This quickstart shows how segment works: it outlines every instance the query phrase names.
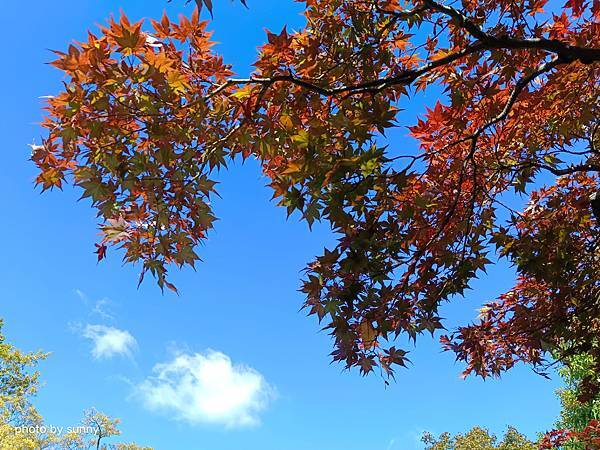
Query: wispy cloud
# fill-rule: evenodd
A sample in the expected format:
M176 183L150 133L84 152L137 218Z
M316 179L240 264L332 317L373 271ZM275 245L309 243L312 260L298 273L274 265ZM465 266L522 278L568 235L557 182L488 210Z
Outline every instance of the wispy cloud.
M91 313L108 320L112 320L115 318L109 308L110 303L110 299L104 298L95 302L94 306L92 309Z
M79 289L74 289L74 291L73 291L78 298L85 304L87 304L88 301L87 297L85 293Z
M260 373L249 367L242 365L234 365L228 356L220 352L209 350L204 353L177 353L171 361L155 365L152 376L147 378L135 388L135 396L140 399L145 407L149 410L172 415L177 419L193 424L213 424L231 427L253 426L260 423L259 414L263 412L274 397L274 390Z
M95 359L107 359L116 356L121 356L132 357L134 349L137 349L137 340L127 331L108 326L87 324L81 331L82 336L92 341L93 345L92 350L92 354Z
M105 297L101 299L94 302L93 306L90 307L90 300L86 293L79 289L74 289L75 295L82 301L85 306L89 308L89 315L96 315L103 319L110 320L114 320L114 315L110 307L113 302L109 299Z

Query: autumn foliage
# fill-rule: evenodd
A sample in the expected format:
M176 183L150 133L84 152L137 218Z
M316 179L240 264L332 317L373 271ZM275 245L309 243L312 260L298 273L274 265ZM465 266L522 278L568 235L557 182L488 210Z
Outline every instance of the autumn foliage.
M600 449L600 422L597 420L591 420L587 426L582 431L578 432L567 430L553 430L545 435L539 445L539 450L549 450L559 448L563 448L565 444L572 443L571 445L579 445L586 450L596 450Z
M552 7L543 0L463 0L460 6L429 0L402 3L397 0L305 0L306 27L297 32L268 33L250 78L235 78L230 67L212 48L211 34L196 10L189 18L131 23L124 15L67 49L52 64L66 74L64 91L48 101L44 144L34 147L32 159L40 169L37 183L45 190L73 182L98 210L104 239L96 245L99 260L104 258L108 246L122 247L125 261L141 263L141 277L150 272L162 287L175 288L166 276L169 265L195 265L197 244L206 239L215 219L209 201L215 193L214 173L237 157L259 160L278 204L312 224L316 220L329 222L339 241L308 265L302 289L307 310L323 321L335 340L333 359L367 373L376 368L385 374L406 363L406 352L392 343L401 334L412 338L443 328L439 305L458 297L498 257L507 258L519 273L513 288L485 305L478 320L442 337L442 345L466 363L465 374L498 375L520 361L543 370L549 350L567 355L585 351L600 357L598 218L599 124L600 64L600 1L573 0ZM408 101L422 102L421 90L441 99L410 123L397 123L398 112ZM408 125L410 135L420 143L419 152L406 152L402 141L382 143L386 129Z

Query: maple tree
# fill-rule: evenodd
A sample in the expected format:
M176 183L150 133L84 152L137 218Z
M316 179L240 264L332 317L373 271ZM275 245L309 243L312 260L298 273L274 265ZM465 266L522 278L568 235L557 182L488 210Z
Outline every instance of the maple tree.
M599 268L597 240L600 197L596 198L599 170L600 0L568 0L564 6L547 4L545 0L464 0L459 4L428 0L304 0L306 27L296 32L268 33L249 78L235 78L230 66L212 49L211 35L197 10L189 17L131 23L124 14L61 53L52 64L66 73L65 90L48 100L44 142L33 146L32 159L40 170L36 182L45 190L71 183L79 187L99 213L103 238L97 245L98 260L105 258L108 246L121 247L125 261L142 263L140 281L150 272L162 288L176 289L167 277L168 266L195 266L197 245L205 239L215 220L209 200L216 192L215 172L237 157L258 159L279 204L311 224L316 220L328 222L339 238L337 244L309 263L302 288L309 313L317 315L336 340L332 358L367 374L377 368L391 376L394 366L406 364L406 351L395 346L393 338L443 329L439 305L462 294L472 280L494 262L491 254L508 259L516 267L517 281L509 291L485 305L478 320L441 337L442 345L466 363L465 374L498 375L521 361L543 370L550 350L560 359L586 351L600 361ZM411 123L400 124L397 120L402 103L420 100L419 91L431 91L441 98ZM385 142L385 130L406 125L421 149L405 152L401 143ZM515 208L515 200L526 195L524 208Z

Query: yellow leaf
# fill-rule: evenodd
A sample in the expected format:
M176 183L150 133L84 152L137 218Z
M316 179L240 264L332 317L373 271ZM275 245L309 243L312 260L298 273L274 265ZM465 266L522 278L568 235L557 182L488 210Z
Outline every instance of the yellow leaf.
M166 78L169 85L174 91L180 93L186 90L189 86L187 78L181 73L177 71L171 71Z
M302 167L302 164L297 162L294 162L289 164L285 171L283 171L283 174L291 174L300 172Z
M250 86L246 86L231 94L231 97L242 100L247 98L250 97L250 96L252 92L252 88Z
M359 330L360 334L363 344L366 349L372 348L375 344L375 340L377 336L376 330L373 328L372 324L368 321L363 321L359 326Z

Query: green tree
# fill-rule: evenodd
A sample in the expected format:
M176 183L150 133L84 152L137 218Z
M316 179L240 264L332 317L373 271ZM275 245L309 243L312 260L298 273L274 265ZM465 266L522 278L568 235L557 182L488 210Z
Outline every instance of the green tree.
M40 361L49 355L40 351L25 353L6 342L2 330L3 322L0 318L0 450L153 450L149 447L140 447L133 443L106 443L107 439L120 435L118 427L120 420L111 418L102 413L92 409L85 412L81 425L82 432L73 432L60 436L47 432L43 419L31 402L39 387L39 372L35 369Z
M535 442L528 440L525 436L521 434L513 427L510 426L499 443L497 437L484 428L475 427L465 434L458 434L454 436L446 432L437 437L427 433L423 436L422 440L426 445L426 450L537 450L537 446Z
M41 352L24 353L5 341L5 337L2 333L3 320L0 318L0 401L5 402L19 402L34 394L37 390L39 373L36 371L31 371L40 361L46 358L48 354Z
M152 450L152 447L141 447L134 443L110 443L106 441L114 437L119 436L121 432L118 427L120 419L116 418L112 418L103 413L92 408L84 412L84 416L81 422L81 427L60 437L55 445L56 450Z
M591 444L584 441L585 437L578 435L584 432L592 422L600 420L600 395L589 392L588 385L598 381L600 375L594 368L598 366L590 354L583 354L572 357L567 365L561 368L559 372L565 383L565 387L557 391L562 407L560 418L556 424L557 429L566 430L575 437L568 440L562 445L565 450L589 450Z
M42 426L43 422L41 417L30 403L31 397L35 395L39 386L39 372L34 369L40 361L46 358L48 354L38 351L38 352L25 353L6 342L5 338L2 332L3 320L0 318L0 450L24 450L44 448L56 441L55 436L43 435L36 431Z
M83 432L71 432L62 437L59 443L59 450L152 450L152 447L141 447L134 443L124 443L108 444L106 440L120 435L121 432L118 427L120 419L116 418L112 418L94 409L88 409L84 414L81 424Z

